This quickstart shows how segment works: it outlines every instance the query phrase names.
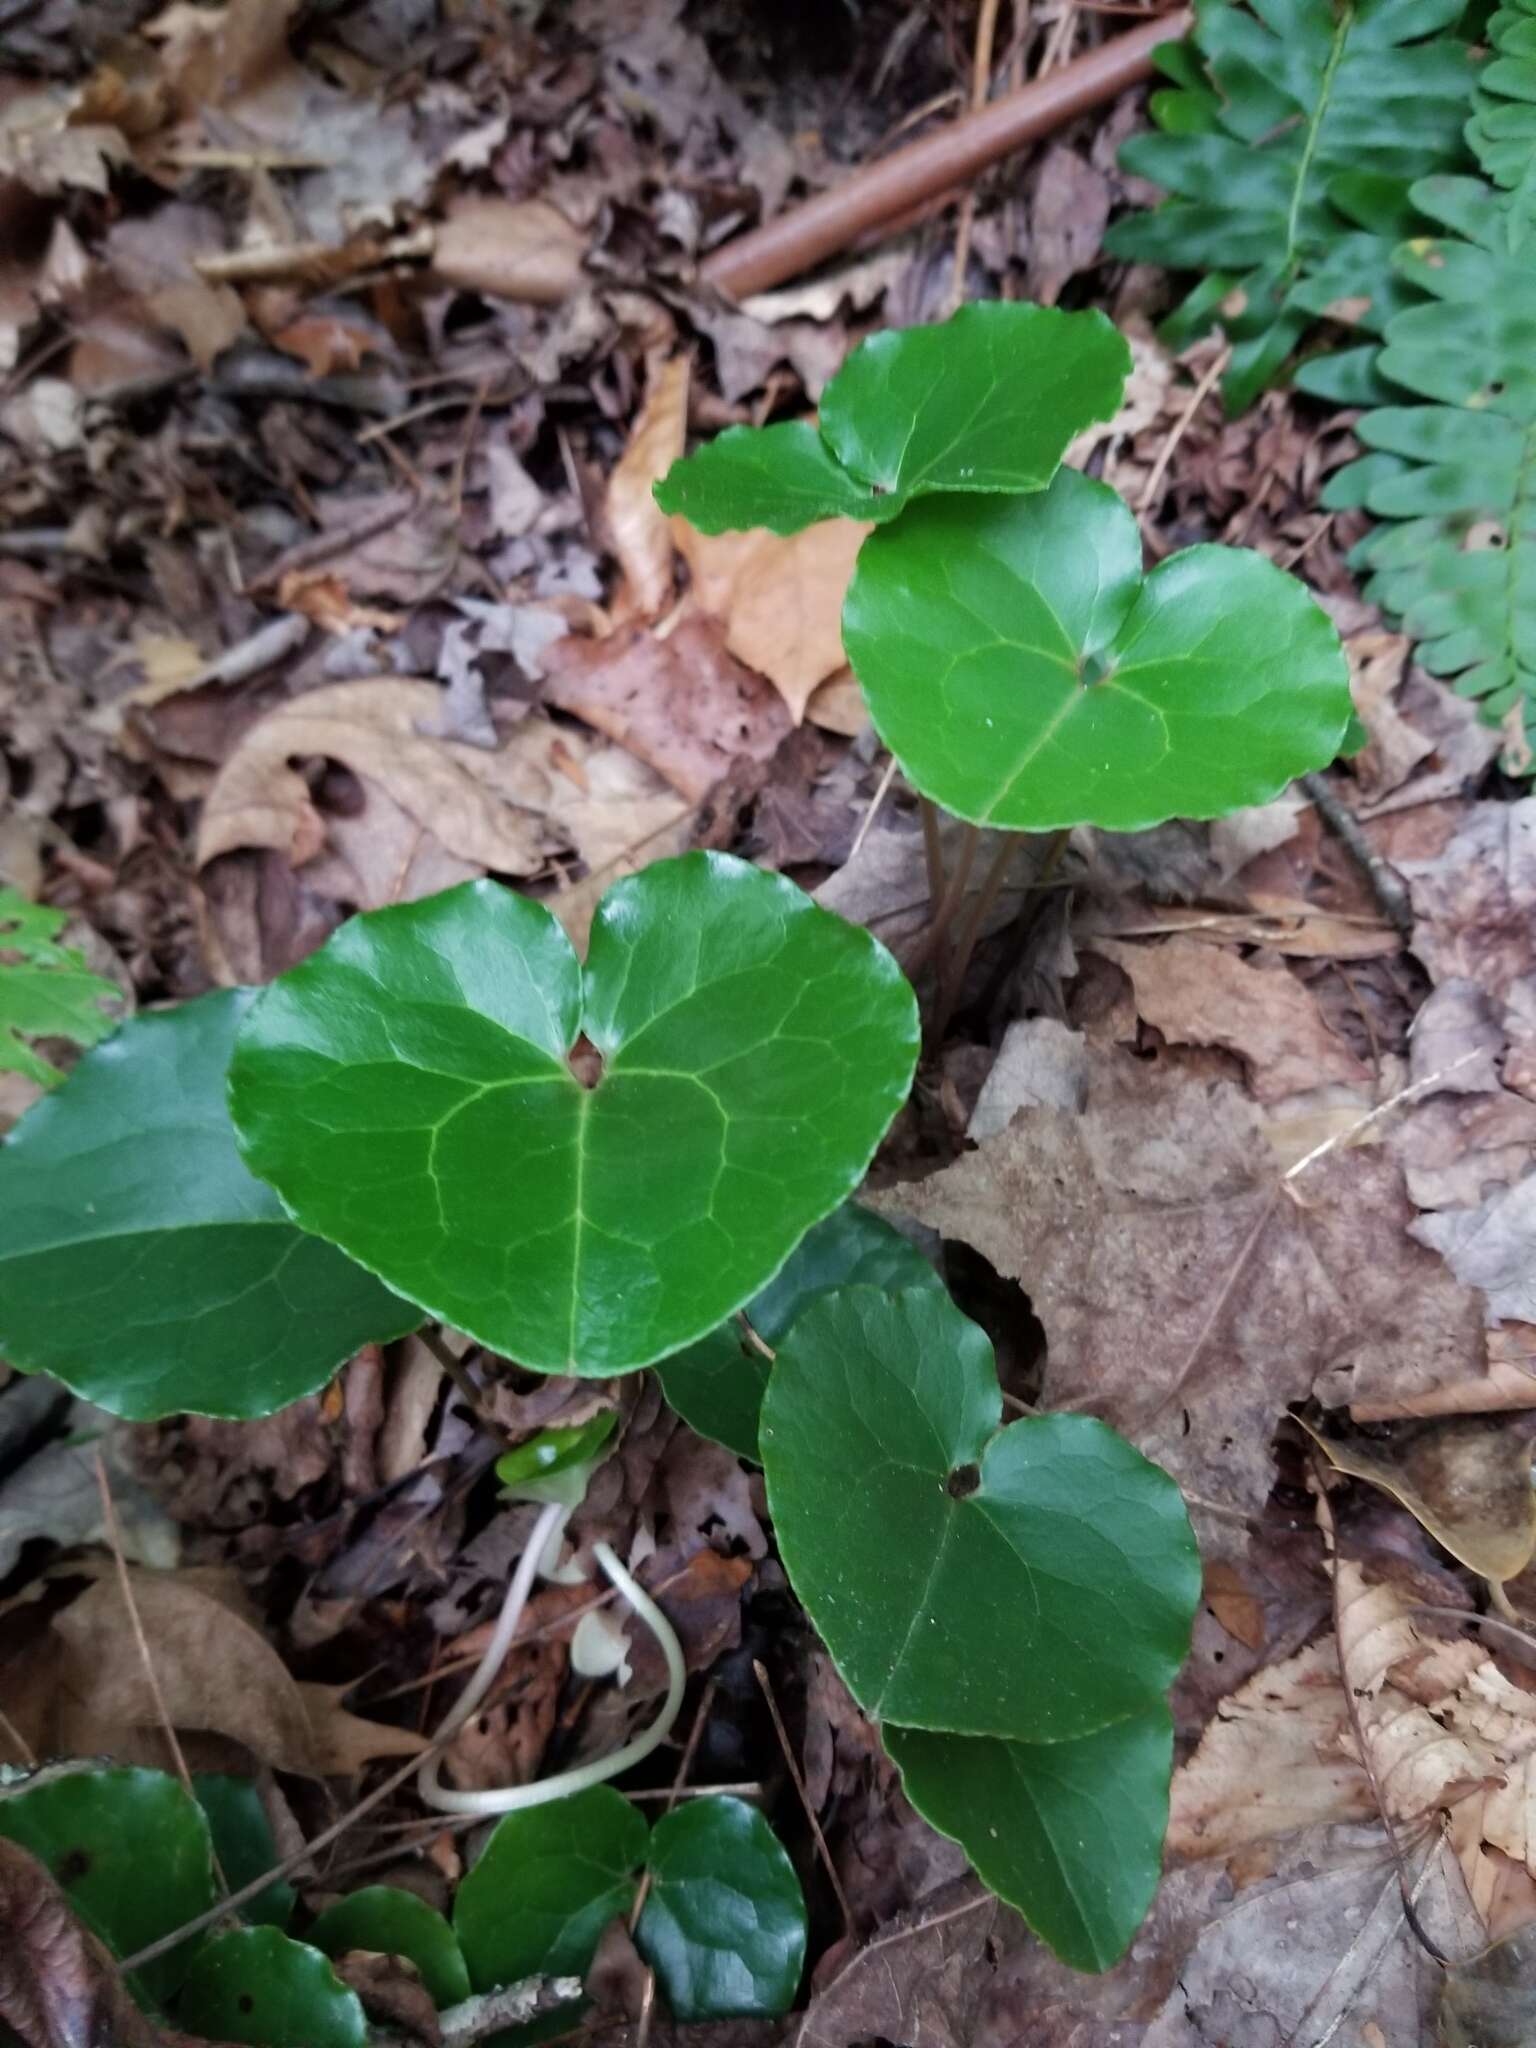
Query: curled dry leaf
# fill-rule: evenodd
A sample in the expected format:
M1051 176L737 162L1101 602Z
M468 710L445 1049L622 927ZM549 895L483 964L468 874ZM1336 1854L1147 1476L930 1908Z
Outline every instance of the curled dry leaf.
M609 531L625 580L625 597L634 612L651 617L669 605L673 594L673 544L671 523L655 502L652 488L685 452L689 379L689 359L679 356L653 370L645 404L624 451L609 480L605 506Z
M462 199L437 231L433 264L438 280L450 287L540 305L559 305L580 285L588 238L556 207L543 199L513 200L488 196Z
M1150 944L1127 944L1095 938L1092 950L1114 961L1131 979L1138 1013L1173 1043L1221 1047L1244 1059L1258 1100L1274 1101L1333 1081L1353 1085L1369 1080L1369 1070L1327 1024L1313 994L1283 966L1265 969L1250 965L1233 952L1181 937Z
M800 723L816 688L847 666L841 638L841 606L868 524L848 520L822 521L786 538L761 530L706 537L680 519L672 521L674 537L689 566L697 605L724 624L728 650L771 680L788 705L795 724Z
M1168 1843L1174 1857L1221 1857L1312 1823L1358 1818L1383 1806L1406 1842L1443 1818L1445 1849L1454 1859L1487 1941L1495 1940L1536 1919L1536 1833L1529 1821L1536 1799L1536 1697L1511 1681L1477 1642L1437 1639L1416 1626L1408 1600L1390 1584L1369 1584L1357 1564L1336 1562L1338 1635L1254 1676L1224 1703L1189 1762L1174 1775Z
M1522 1573L1536 1551L1536 1494L1532 1488L1530 1438L1505 1423L1470 1417L1407 1423L1385 1435L1336 1437L1323 1435L1299 1417L1335 1469L1382 1489L1400 1502L1446 1550L1481 1577L1501 1583Z
M443 693L431 683L382 677L321 687L281 707L253 726L222 770L205 805L197 846L200 865L241 847L272 847L297 867L317 856L326 840L326 826L291 759L317 756L338 760L383 794L452 856L475 867L524 877L540 870L554 851L573 848L590 864L598 865L682 815L682 806L661 785L610 750L534 716L523 720L503 746L494 751L432 736L426 729L442 714Z
M655 770L691 803L700 802L741 759L766 763L792 729L784 702L761 677L734 659L725 647L719 625L709 618L684 620L666 640L631 626L597 643L570 635L549 652L545 700L582 718Z

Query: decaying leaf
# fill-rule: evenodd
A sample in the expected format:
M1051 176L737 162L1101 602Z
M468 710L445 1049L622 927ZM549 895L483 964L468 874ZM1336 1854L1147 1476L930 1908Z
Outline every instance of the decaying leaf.
M682 806L656 779L612 749L529 716L496 751L434 737L429 729L443 709L442 691L428 682L380 677L322 687L285 704L252 727L221 772L204 807L198 842L200 865L243 846L271 847L296 866L315 858L326 841L326 825L292 759L317 756L337 760L384 794L451 856L478 868L520 876L537 873L555 851L572 848L596 866L682 815Z
M366 1757L419 1753L425 1741L406 1730L363 1722L340 1709L339 1693L297 1685L262 1631L244 1615L235 1583L201 1571L159 1572L132 1571L134 1598L166 1708L179 1734L220 1736L275 1768L315 1777L355 1770ZM7 1713L34 1754L78 1756L111 1753L123 1760L134 1737L147 1763L165 1762L161 1715L117 1577L109 1565L70 1565L71 1577L89 1569L91 1584L53 1615L46 1630L8 1673Z
M1089 1068L1084 1112L1025 1107L1007 1129L935 1176L874 1197L874 1206L913 1217L978 1248L1000 1273L1022 1282L1049 1341L1045 1404L1099 1412L1197 1494L1258 1511L1272 1485L1271 1437L1286 1407L1319 1387L1328 1406L1344 1406L1355 1393L1384 1387L1399 1393L1483 1376L1481 1303L1406 1233L1413 1216L1396 1163L1379 1148L1338 1149L1283 1186L1254 1107L1237 1089L1160 1062L1102 1056Z
M1484 1578L1501 1583L1522 1573L1536 1549L1536 1494L1532 1488L1530 1438L1504 1424L1470 1416L1404 1424L1388 1434L1347 1436L1320 1433L1299 1417L1335 1469L1379 1487L1398 1500L1445 1549Z
M841 606L867 525L849 520L824 521L785 538L762 530L706 537L679 519L672 521L673 534L691 572L696 603L726 626L726 647L743 662L767 676L779 690L798 725L817 686L846 667L841 634Z
M609 478L606 499L607 522L633 611L649 618L662 610L672 599L674 547L670 522L656 503L651 489L683 454L686 441L689 376L688 357L679 356L655 369L644 405L624 453Z
M1265 970L1245 962L1231 949L1206 946L1193 939L1170 938L1154 944L1129 944L1096 938L1092 949L1115 962L1130 977L1139 1013L1173 1043L1221 1047L1237 1054L1247 1065L1256 1099L1271 1102L1333 1081L1353 1085L1369 1080L1369 1070L1328 1026L1313 994L1282 965Z
M961 1880L879 1930L866 1944L840 1959L836 1950L824 1959L812 2000L794 2036L795 2048L851 2048L873 2039L912 2044L917 2048L972 2048L976 2021L989 1986L988 1950L995 1927L1007 1910L970 1880Z
M462 199L437 232L433 263L437 276L447 286L545 306L561 304L580 285L588 239L552 203L537 199L515 201L489 195Z
M692 804L702 801L740 760L767 762L792 729L784 703L761 677L732 658L713 619L686 619L665 639L633 626L597 642L569 636L550 652L545 700L579 716L646 763Z

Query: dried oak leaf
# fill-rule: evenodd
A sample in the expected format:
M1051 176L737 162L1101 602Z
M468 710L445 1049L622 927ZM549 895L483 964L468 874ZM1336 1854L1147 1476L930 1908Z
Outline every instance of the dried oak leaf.
M1440 853L1429 859L1399 858L1396 863L1409 885L1415 917L1413 949L1437 983L1454 977L1474 982L1494 1001L1503 1002L1520 981L1536 970L1536 796L1515 803L1487 802L1467 806L1453 835Z
M426 729L443 711L442 691L429 682L381 677L324 686L277 708L249 730L215 782L204 808L197 849L200 865L241 847L269 847L298 867L320 854L328 829L291 759L317 756L340 761L405 813L415 833L429 832L447 854L476 868L521 876L539 872L553 852L570 847L596 866L682 816L685 807L641 767L531 716L495 751L439 738Z
M699 607L722 622L729 651L770 680L783 697L797 725L819 685L846 667L841 635L841 606L868 524L849 520L823 521L785 538L762 529L707 537L678 518L671 523L678 547L689 566Z
M1332 1405L1381 1388L1396 1396L1484 1374L1481 1304L1406 1231L1413 1217L1396 1163L1378 1148L1335 1151L1283 1187L1255 1107L1234 1087L1183 1072L1176 1064L1110 1056L1090 1066L1084 1111L1023 1109L1008 1129L933 1177L874 1197L876 1207L911 1216L980 1250L999 1272L1022 1283L1048 1334L1047 1404L1099 1412L1198 1495L1259 1511L1273 1483L1269 1439L1285 1408L1323 1384Z
M792 730L786 706L764 679L730 655L716 621L697 617L683 621L666 640L633 626L598 642L569 636L548 650L545 701L577 715L651 767L691 803L701 802L740 759L766 763Z
M1329 1027L1313 994L1283 966L1263 969L1243 961L1235 952L1176 937L1151 944L1129 944L1095 938L1091 949L1117 963L1131 980L1139 1013L1172 1043L1220 1047L1240 1056L1248 1068L1254 1094L1261 1101L1274 1101L1331 1082L1356 1085L1369 1080L1369 1070Z

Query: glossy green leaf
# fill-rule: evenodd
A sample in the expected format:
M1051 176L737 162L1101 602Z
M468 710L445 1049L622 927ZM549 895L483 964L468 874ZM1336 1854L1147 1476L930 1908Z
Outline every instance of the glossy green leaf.
M471 1996L470 1978L457 1938L443 1915L411 1892L384 1884L361 1888L323 1911L306 1934L308 1943L333 1959L355 1949L400 1957L414 1964L435 2004L442 2009Z
M1220 289L1201 296L1184 340L1214 323L1224 326L1234 346L1224 383L1229 411L1241 411L1277 375L1309 324L1307 281L1356 227L1361 191L1368 181L1378 221L1416 178L1451 168L1459 158L1475 73L1470 53L1452 31L1464 8L1460 0L1266 0L1252 11L1226 0L1199 0L1182 93L1156 96L1153 116L1170 132L1132 136L1121 151L1122 163L1171 194L1156 211L1128 217L1110 227L1105 244L1115 254L1178 269L1219 273ZM1379 276L1379 253L1365 267Z
M1104 315L998 301L966 306L942 324L881 332L857 347L823 393L818 430L806 423L729 431L674 467L655 491L659 505L708 533L760 526L785 534L834 515L887 522L915 497L934 492L1032 492L1050 482L1070 441L1087 426L1114 416L1132 363L1127 344Z
M196 1772L192 1779L194 1793L210 1827L214 1853L229 1890L236 1891L280 1862L281 1858L265 1811L253 1780L224 1774ZM294 1888L284 1880L278 1878L241 1909L241 1918L250 1923L287 1928L295 1900Z
M771 1351L808 1302L832 1288L859 1282L888 1289L943 1284L932 1266L906 1237L875 1213L849 1202L809 1232L778 1275L745 1307L745 1318ZM741 1457L758 1462L758 1421L770 1363L733 1320L656 1367L667 1400L694 1430L721 1443Z
M1172 1758L1172 1725L1167 1706L1161 1702L1126 1720L1076 1741L1036 1744L912 1731L885 1724L883 1736L914 1806L939 1831L959 1842L985 1884L1018 1910L1063 1961L1081 1970L1104 1971L1123 1955L1153 1900L1161 1869Z
M1072 1740L1144 1711L1170 1683L1186 1652L1201 1579L1198 1554L1177 1486L1106 1425L1083 1415L1048 1415L1003 1426L991 1343L938 1289L910 1290L892 1296L854 1286L813 1301L781 1343L763 1407L761 1442L770 1507L788 1576L858 1702L869 1716L906 1726L1041 1742Z
M532 1369L604 1375L653 1362L712 1329L770 1280L807 1229L847 1197L910 1086L918 1039L915 999L891 957L868 934L821 909L791 883L726 856L699 853L661 862L612 886L597 909L585 974L550 911L487 881L355 919L261 996L242 1029L231 1071L231 1104L247 1162L274 1185L295 1217L443 1319ZM565 1058L583 1030L605 1065L594 1088L580 1085Z
M1103 314L996 301L964 306L943 324L880 332L860 345L824 390L820 411L821 432L845 469L886 496L905 501L926 493L1033 492L1051 481L1070 442L1088 426L1115 416L1132 362L1127 342Z
M1087 824L1135 831L1174 817L1207 818L1272 799L1294 776L1333 760L1351 712L1346 663L1337 632L1300 583L1252 551L1200 545L1166 559L1144 578L1136 519L1115 492L1068 469L1045 493L1003 500L946 498L926 501L865 543L844 606L844 640L877 729L915 787L956 814L981 824L1033 831Z
M653 492L659 505L669 515L680 516L704 534L762 528L789 535L817 522L838 517L877 521L893 517L901 508L901 498L884 498L841 466L816 426L804 421L760 427L731 427L676 464Z
M369 2032L361 2001L336 1974L329 1959L316 1948L293 1940L270 1926L232 1930L211 1937L199 1951L178 2000L177 2023L185 2031L225 2043L252 2044L252 2048L367 2048Z
M0 1148L0 1355L24 1371L46 1371L113 1414L146 1420L183 1410L237 1418L266 1414L317 1388L363 1343L398 1336L420 1323L420 1315L329 1246L295 1228L272 1192L249 1174L236 1151L225 1102L225 1073L237 1023L250 997L242 992L210 995L168 1012L138 1016L81 1061L64 1085L33 1107Z
M28 901L12 889L0 886L0 1071L14 1071L46 1088L62 1079L60 1071L26 1041L46 1037L64 1038L80 1046L93 1046L115 1029L119 1019L102 1005L121 1007L121 993L114 983L89 971L81 952L57 943L57 934L68 921L66 914Z
M535 1974L583 1974L608 1921L629 1907L646 1849L647 1825L639 1811L608 1786L598 1786L567 1799L508 1815L498 1822L480 1856L459 1885L452 1921L475 1989L484 1992Z
M637 1930L637 1946L655 1971L674 2018L683 2023L737 2017L775 2017L791 2009L804 1967L807 1921L802 1891L792 1863L765 1818L754 1808L730 1796L688 1801L656 1821L647 1858L652 1880Z
M210 1834L202 1813L175 1779L162 1772L120 1767L70 1764L53 1768L0 1797L0 1834L27 1849L45 1865L84 1922L118 1958L132 1955L204 1912L215 1900ZM186 1944L131 1974L128 1987L142 2000L168 1998L182 1980L195 1956L195 1944Z
M617 1420L617 1410L604 1409L584 1423L568 1427L546 1429L497 1458L495 1468L498 1479L513 1493L533 1482L538 1482L589 1464L599 1453L612 1434Z

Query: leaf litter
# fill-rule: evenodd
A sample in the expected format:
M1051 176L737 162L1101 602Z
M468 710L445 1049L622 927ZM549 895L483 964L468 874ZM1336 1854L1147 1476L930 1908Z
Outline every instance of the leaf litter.
M861 529L703 538L658 516L648 489L689 436L740 420L804 418L863 332L944 312L954 228L942 214L737 309L692 283L695 260L802 189L818 191L967 81L968 56L929 13L880 3L808 60L788 25L715 5L576 6L482 21L431 3L108 11L43 2L8 23L0 106L0 510L0 743L12 798L0 823L0 883L68 914L87 968L150 1005L280 971L351 914L488 872L548 900L578 937L611 876L692 843L752 852L877 931L926 982L927 872L914 804L885 768L844 665L837 620ZM1510 1637L1423 1611L1532 1613L1527 1412L1536 1405L1536 960L1532 804L1488 781L1498 743L1359 599L1346 562L1355 514L1319 522L1317 492L1351 447L1284 393L1224 420L1207 343L1169 357L1147 274L1105 269L1098 236L1125 192L1113 146L1139 119L1132 96L982 181L970 240L973 293L1105 304L1133 341L1125 409L1072 453L1137 503L1154 559L1201 538L1252 545L1303 573L1344 633L1368 748L1327 780L1411 903L1408 943L1307 789L1216 826L1075 836L1050 889L1031 892L1029 859L1006 878L949 1028L875 1168L868 1198L931 1235L957 1297L990 1327L1013 1399L1107 1415L1189 1487L1206 1560L1206 1601L1176 1700L1182 1747L1170 1874L1132 1955L1100 1981L1062 1971L910 1811L891 1766L789 1603L756 1476L674 1420L651 1385L619 1384L623 1438L572 1529L575 1578L539 1592L482 1718L449 1760L460 1783L523 1778L617 1742L665 1683L648 1640L602 1646L634 1666L627 1692L582 1677L595 1609L581 1560L611 1541L671 1614L708 1701L693 1779L755 1783L820 1881L749 1666L765 1661L852 1919L827 1895L803 2011L783 2029L680 2030L678 2039L1098 2044L1433 2039L1439 1985L1404 1913L1395 1853L1409 1859L1421 1922L1449 1954L1536 1917L1525 1815L1536 1688ZM28 1381L0 1385L7 1742L166 1759L108 1551L85 1428L101 1439L148 1645L183 1744L281 1774L295 1829L314 1833L377 1760L418 1750L444 1683L478 1650L524 1523L488 1496L488 1438L418 1339L355 1359L330 1392L260 1424L103 1425L58 1401L5 1426ZM446 1898L459 1850L401 1794L331 1852ZM470 1354L489 1414L515 1439L583 1412L594 1391ZM134 2038L113 1977L36 1890L25 1895L75 2008ZM1021 71L1104 24L1051 6L1028 15L1009 61ZM1319 1534L1296 1410L1331 1445L1335 1547ZM27 2048L64 2022L26 2010Z

